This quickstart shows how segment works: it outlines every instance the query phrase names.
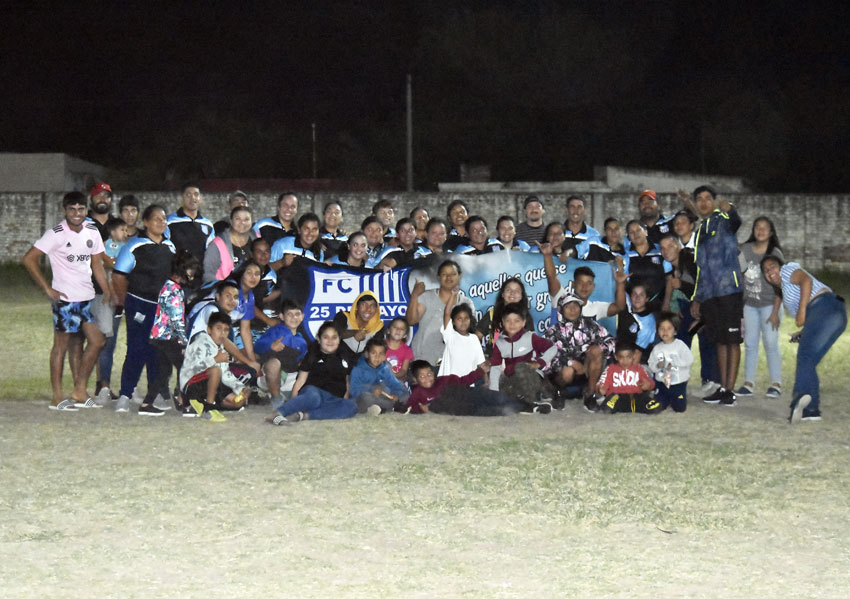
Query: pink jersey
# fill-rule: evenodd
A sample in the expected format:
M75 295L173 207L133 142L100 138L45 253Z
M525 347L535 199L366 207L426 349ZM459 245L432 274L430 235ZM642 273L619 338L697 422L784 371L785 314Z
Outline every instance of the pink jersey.
M388 347L386 353L386 358L390 365L393 372L398 375L406 359L412 361L414 357L412 350L406 343L402 342L398 349L393 350Z
M52 288L64 294L63 301L74 302L83 302L93 299L95 294L92 282L91 256L104 253L104 246L99 231L93 223L84 221L79 232L72 231L64 220L52 229L47 231L33 246L48 256L53 274Z

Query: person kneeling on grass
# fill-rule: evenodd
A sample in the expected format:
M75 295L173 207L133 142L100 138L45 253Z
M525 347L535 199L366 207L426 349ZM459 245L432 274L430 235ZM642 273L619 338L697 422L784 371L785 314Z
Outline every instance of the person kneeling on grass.
M350 379L351 395L355 399L359 413L368 413L372 415L376 415L393 411L397 402L405 400L407 395L406 387L395 377L390 364L386 359L387 344L383 339L372 337L366 344L364 354L360 356L356 365L352 370Z
M205 416L214 421L221 421L225 420L218 410L222 408L233 410L241 409L246 404L246 387L231 371L229 365L231 357L223 345L229 334L232 324L230 316L223 312L215 312L209 315L206 331L199 332L190 341L180 373L180 380L184 381L183 396L184 402L188 401L192 409L183 410L183 416Z
M633 343L626 341L617 342L615 354L616 364L612 364L606 367L601 376L597 387L598 392L606 396L601 406L602 411L608 413L624 412L654 414L663 410L662 404L654 398L653 394L649 393L655 386L654 382L649 376L647 372L635 359L636 348Z
M261 336L257 340L254 345L255 352L259 357L264 377L258 378L258 383L261 387L263 379L274 406L282 402L281 387L288 377L295 375L300 364L307 352L308 344L300 329L304 316L301 306L289 298L282 301L279 317L282 322L270 328Z
M657 318L657 333L661 341L654 346L649 357L648 366L656 381L656 398L661 404L663 410L672 405L673 410L677 412L685 412L687 404L687 389L690 367L694 360L692 352L682 340L677 338L677 334L680 324L679 317L671 313L661 313Z
M327 321L320 326L316 336L317 341L312 344L302 362L289 400L278 407L276 412L266 418L267 422L276 425L283 425L308 419L334 419L351 418L358 412L355 402L349 399L350 372L356 357L347 345L343 344L333 322Z
M469 387L481 379L488 365L486 362L471 372L463 376L452 375L436 376L435 368L426 360L415 360L409 368L416 384L406 404L407 412L417 414L433 412L433 413L463 416L502 416L521 412L530 413L548 413L551 409L551 404L531 405L512 399L501 393L482 387Z
M540 410L551 411L551 398L553 394L543 376L542 372L549 367L557 352L557 348L552 342L525 329L527 307L518 302L505 305L502 311L502 334L494 342L490 365L490 389L500 391L506 396L532 405L545 403L549 406Z

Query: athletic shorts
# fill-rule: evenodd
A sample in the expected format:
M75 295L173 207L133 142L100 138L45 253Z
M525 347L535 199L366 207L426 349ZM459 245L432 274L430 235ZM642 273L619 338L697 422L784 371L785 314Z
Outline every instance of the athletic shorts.
M701 320L705 323L705 329L709 340L714 343L725 344L739 344L743 343L742 331L743 309L743 293L736 293L729 295L711 298L702 303L700 307Z
M209 376L206 370L192 377L184 387L182 391L182 396L185 403L191 400L195 400L206 404L207 398L208 381ZM216 391L215 398L215 407L220 408L224 400L229 394L235 392L229 387L220 383Z
M78 333L82 331L82 325L94 321L93 315L91 309L91 300L80 302L69 302L60 300L52 304L54 331L61 333Z
M102 294L97 294L91 302L91 311L95 322L101 332L107 337L112 337L114 333L113 327L114 325L114 306L110 303L104 303Z

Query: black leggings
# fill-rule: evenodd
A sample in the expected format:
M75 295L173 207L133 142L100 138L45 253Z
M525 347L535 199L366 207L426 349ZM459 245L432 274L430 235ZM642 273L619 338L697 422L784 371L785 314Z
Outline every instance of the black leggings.
M178 378L183 359L183 345L176 339L168 340L151 340L150 342L154 347L157 353L158 367L158 373L148 390L143 403L147 404L151 404L154 400L157 394L161 394L165 398L170 398L170 393L168 387L168 382L171 374L172 366L176 369ZM177 388L179 389L180 385L178 380Z

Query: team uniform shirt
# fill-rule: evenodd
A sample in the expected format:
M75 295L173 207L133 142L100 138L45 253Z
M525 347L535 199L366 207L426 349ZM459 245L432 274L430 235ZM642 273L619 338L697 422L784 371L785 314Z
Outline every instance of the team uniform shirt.
M171 240L176 249L185 249L203 263L206 249L213 241L215 237L215 232L213 223L199 212L195 218L186 215L182 207L174 213L167 216L167 227L165 236Z
M159 294L154 320L149 339L163 341L173 339L177 339L182 345L186 345L187 339L184 309L184 293L182 287L173 280L169 278L163 286Z
M383 240L385 245L389 245L393 244L396 239L398 238L397 233L395 229L391 227L389 227L383 236Z
M323 225L319 230L319 234L321 242L325 249L325 256L329 258L334 257L339 254L340 249L348 242L348 236L343 231L339 230L335 233L330 233Z
M673 227L674 216L666 217L659 215L659 217L655 224L650 227L647 227L647 237L652 244L659 245L662 238L674 232Z
M454 252L458 247L469 243L468 237L459 233L455 228L452 228L447 235L447 239L443 246L444 251Z
M578 232L574 233L569 229L568 222L564 222L564 229L565 239L561 246L563 251L575 250L582 242L591 240L600 241L602 237L596 229L584 223Z
M347 389L347 383L346 379L351 373L357 358L344 344L340 344L339 349L330 355L321 351L318 342L314 342L308 351L300 366L299 371L307 372L308 376L305 385L311 385L326 391L337 397L344 397Z
M628 263L627 272L631 275L629 281L632 286L640 282L646 286L647 296L647 301L659 301L663 300L666 283L666 277L672 273L673 267L668 261L664 260L657 246L650 244L646 253L642 255L632 247L628 252Z
M629 256L625 246L618 249L613 249L606 240L603 238L598 240L594 239L589 239L582 242L575 247L577 257L583 260L603 262L609 262L614 261L619 257L623 259L625 271L628 271L629 265Z
M262 307L265 299L274 291L277 286L277 273L268 264L262 267L262 272L261 279L257 287L253 290L255 305L261 308L265 315L273 318L277 316L278 312L277 307ZM266 327L265 323L261 320L256 318L252 322L252 328L258 328L262 329Z
M607 391L606 395L615 394L639 394L645 391L640 387L643 382L649 382L649 389L655 388L655 383L649 376L644 368L637 364L625 368L616 363L612 363L607 366L602 373L598 383L599 387L605 387Z
M647 363L650 371L657 381L664 383L667 387L688 381L690 367L694 360L693 354L688 346L681 339L674 339L670 344L660 342L653 347Z
M285 228L278 216L263 218L256 222L252 229L255 237L264 239L269 243L270 247L281 238L295 235L295 228L291 223L289 228Z
M460 245L455 249L455 253L469 255L480 255L503 251L505 247L497 240L499 239L489 238L485 244L483 249L480 250L473 246L467 243Z
M504 242L499 241L505 249L529 252L535 252L539 253L539 248L535 245L532 249L532 246L524 240L518 239L515 237L512 243L510 249L506 247Z
M795 262L788 262L782 266L780 270L781 284L783 295L783 303L790 314L796 317L799 310L801 296L800 291L800 286L791 282L791 277L796 270L802 270L812 278L812 289L809 298L810 300L820 293L825 292L832 292L831 288L821 282L801 267L799 263Z
M65 220L46 232L33 246L48 256L53 276L51 287L64 294L63 302L87 302L95 297L95 289L92 283L91 257L104 252L103 242L96 226L88 221L84 221L79 232L72 231Z
M386 257L391 257L396 263L394 268L398 268L410 264L418 257L417 254L419 247L415 245L410 249L406 250L399 246L397 247L388 247L379 255L374 265L380 264Z
M118 256L113 272L125 275L128 280L128 293L139 299L152 303L156 303L161 289L166 280L170 278L172 261L176 253L176 249L171 240L164 238L161 243L157 243L148 237L145 232L139 232L138 236L131 238L122 249Z
M299 256L307 258L311 260L320 262L324 260L324 254L320 249L318 257L309 249L302 247L299 238L292 236L287 236L279 239L271 246L271 256L270 261L275 262L281 260L287 255Z
M628 310L624 310L618 314L617 329L617 338L630 342L638 346L644 353L642 357L646 358L645 351L654 344L657 335L656 326L656 319L652 312L635 313Z

